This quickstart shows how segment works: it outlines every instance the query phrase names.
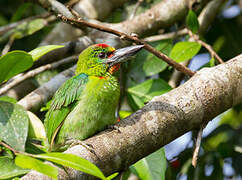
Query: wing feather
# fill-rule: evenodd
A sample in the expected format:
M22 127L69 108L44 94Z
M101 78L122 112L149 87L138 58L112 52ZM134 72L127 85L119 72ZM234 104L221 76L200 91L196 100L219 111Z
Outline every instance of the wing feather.
M80 74L71 78L64 83L56 92L53 98L51 105L51 107L47 113L45 119L45 125L49 144L54 137L52 137L55 133L57 135L56 130L60 124L64 121L66 117L74 107L75 105L75 101L79 100L81 98L81 94L88 80L88 75L84 74Z

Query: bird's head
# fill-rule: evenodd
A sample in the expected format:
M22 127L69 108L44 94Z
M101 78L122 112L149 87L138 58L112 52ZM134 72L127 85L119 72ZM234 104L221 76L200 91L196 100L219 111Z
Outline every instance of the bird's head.
M84 73L89 75L98 76L105 76L108 74L112 74L118 70L122 62L126 61L128 57L132 56L142 49L143 45L132 46L120 49L116 49L106 44L95 44L83 50L79 57L79 59L77 65L76 74Z

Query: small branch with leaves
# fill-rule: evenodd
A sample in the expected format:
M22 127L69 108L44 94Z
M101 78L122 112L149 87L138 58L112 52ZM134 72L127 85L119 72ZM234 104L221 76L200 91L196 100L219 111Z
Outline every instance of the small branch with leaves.
M66 58L59 61L55 62L51 64L48 64L32 70L27 72L27 73L21 75L16 78L15 78L4 86L5 87L0 88L0 95L1 95L5 93L10 89L17 85L25 80L35 76L47 70L54 69L64 64L70 63L75 61L77 58L76 56L72 56L67 58Z
M96 24L86 21L80 18L78 19L73 18L69 18L60 14L56 15L64 22L68 23L76 27L81 28L84 26L90 27L98 30L116 35L120 37L120 39L125 40L126 40L137 43L138 44L142 44L144 45L144 49L148 50L150 52L170 65L179 71L180 71L189 76L193 76L195 73L188 68L176 62L169 57L163 53L155 49L150 45L144 41L140 40L136 35L133 36L116 30L105 26L104 25Z
M188 30L188 33L190 37L194 39L194 40L200 44L208 50L212 58L213 58L215 57L220 64L224 63L224 62L221 58L213 49L210 45L200 39L198 35L193 33L192 31Z

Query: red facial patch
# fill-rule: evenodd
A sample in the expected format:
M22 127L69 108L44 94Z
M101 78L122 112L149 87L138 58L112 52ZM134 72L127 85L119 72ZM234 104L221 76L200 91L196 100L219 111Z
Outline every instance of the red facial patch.
M112 53L108 54L108 58L111 58L114 54L113 55L114 50Z
M109 73L112 74L120 69L120 64L117 64L115 65L111 67L110 66Z
M105 44L97 44L94 46L102 47L100 48L104 48L111 47L109 45Z
M106 79L106 77L100 76L98 76L100 80L101 79Z

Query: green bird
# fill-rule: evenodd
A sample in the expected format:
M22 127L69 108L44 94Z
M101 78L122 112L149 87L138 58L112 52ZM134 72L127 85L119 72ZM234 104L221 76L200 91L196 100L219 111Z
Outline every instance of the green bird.
M118 104L120 93L120 88L118 80L118 71L121 63L127 60L127 57L132 56L142 49L143 45L132 46L116 50L111 46L104 44L95 44L83 50L78 59L75 75L64 83L56 92L52 100L51 106L45 117L45 127L49 146L49 150L56 150L65 149L68 141L75 140L83 140L93 135L97 132L103 130L104 128L117 122L115 115L116 108Z

